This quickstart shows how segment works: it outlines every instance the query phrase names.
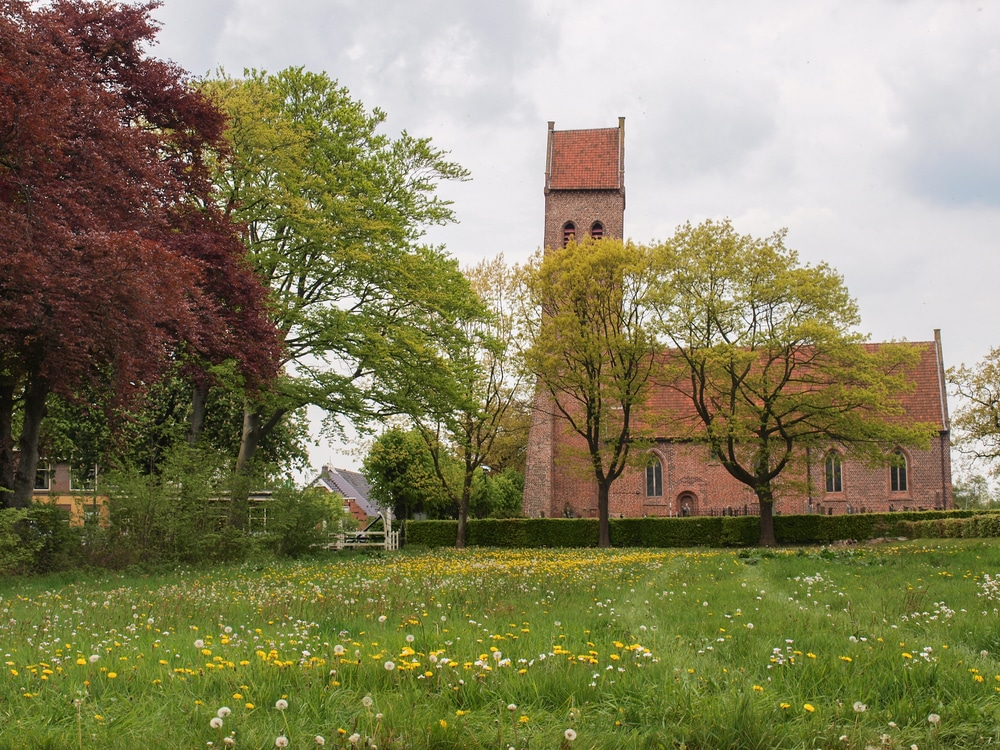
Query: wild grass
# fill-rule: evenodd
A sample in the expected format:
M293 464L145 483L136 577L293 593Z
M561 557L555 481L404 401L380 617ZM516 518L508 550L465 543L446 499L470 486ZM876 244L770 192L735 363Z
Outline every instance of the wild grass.
M540 748L969 748L1000 744L1000 595L991 583L1000 571L1000 545L994 542L942 540L832 549L735 552L662 550L454 550L329 558L304 562L178 570L167 575L8 580L0 584L0 647L5 663L0 689L0 747L35 748L292 748Z

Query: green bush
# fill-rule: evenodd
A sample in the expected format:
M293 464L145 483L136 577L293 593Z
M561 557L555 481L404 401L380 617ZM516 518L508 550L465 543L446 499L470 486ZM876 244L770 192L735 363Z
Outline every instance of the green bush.
M331 528L342 511L342 500L338 496L317 488L297 490L290 486L274 491L273 499L269 507L266 542L278 555L296 558L306 554L328 541Z
M829 544L841 540L861 541L885 536L1000 536L1000 514L979 517L973 522L971 511L915 511L883 514L825 515L781 515L774 518L776 542L785 545ZM610 519L611 544L616 547L754 547L759 539L759 516L715 517L712 516ZM541 548L597 546L598 521L594 519L533 519L469 519L467 541L470 546ZM431 547L454 546L457 530L457 521L407 521L405 536L406 543Z

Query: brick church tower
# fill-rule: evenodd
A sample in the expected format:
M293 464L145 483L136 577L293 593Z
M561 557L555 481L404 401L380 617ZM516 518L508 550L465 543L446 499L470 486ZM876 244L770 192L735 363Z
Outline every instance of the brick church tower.
M625 199L624 174L624 117L620 117L617 128L555 131L553 121L548 123L544 193L545 203L544 248L562 247L571 238L596 237L623 238ZM556 421L551 400L544 392L536 392L527 450L523 510L529 517L550 517L562 515L562 505L553 484Z

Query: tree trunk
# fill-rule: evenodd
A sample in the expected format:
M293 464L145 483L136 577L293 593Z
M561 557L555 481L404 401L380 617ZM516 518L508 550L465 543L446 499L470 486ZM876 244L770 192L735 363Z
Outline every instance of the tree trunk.
M7 507L12 498L11 493L13 489L15 463L14 459L13 426L13 415L15 386L13 380L4 379L0 384L0 508Z
M760 511L760 534L759 545L763 547L776 547L776 540L774 532L773 513L773 496L769 487L763 490L758 490L756 494L758 499Z
M602 481L598 481L598 488L599 537L598 544L599 548L611 548L609 514L609 483Z
M192 410L189 425L188 444L193 447L198 443L203 432L206 414L206 405L209 388L208 383L196 382L193 387L192 402Z
M45 415L47 395L49 391L48 384L43 378L37 376L29 379L24 398L23 423L19 444L19 454L14 475L13 490L10 507L27 507L31 504L38 463L38 445L41 423Z
M467 522L471 493L473 474L467 465L463 483L463 489L459 504L459 508L456 541L456 548L463 549L467 546Z

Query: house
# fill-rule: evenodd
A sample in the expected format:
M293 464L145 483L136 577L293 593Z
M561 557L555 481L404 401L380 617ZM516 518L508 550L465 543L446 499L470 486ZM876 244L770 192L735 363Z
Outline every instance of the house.
M349 513L362 524L379 515L379 509L369 501L369 485L364 476L357 472L343 469L337 469L328 465L324 465L319 476L310 483L309 487L318 487L327 491L340 494L344 499L345 512Z
M933 340L907 344L917 350L918 360L908 373L914 387L902 400L908 419L935 424L937 431L927 450L898 447L881 467L854 461L838 444L804 452L787 485L776 495L774 512L832 514L952 508L949 421L940 331L935 331ZM683 422L691 407L678 392L661 386L636 415L655 435L644 458L615 481L609 495L609 513L614 517L755 514L760 512L752 489L732 478L718 460L713 460L705 446L681 431L671 434L669 425ZM551 121L548 125L544 195L545 201L544 248L564 246L571 238L623 237L625 198L624 175L624 118L616 128L556 131ZM579 464L584 442L557 414L549 396L540 389L536 396L528 443L523 509L528 517L597 517L597 487L591 473Z
M97 467L91 467L87 470L81 470L66 462L51 462L40 460L37 468L35 484L32 497L35 502L54 505L68 514L70 526L80 526L94 521L106 526L109 520L108 498L98 493L96 489Z

